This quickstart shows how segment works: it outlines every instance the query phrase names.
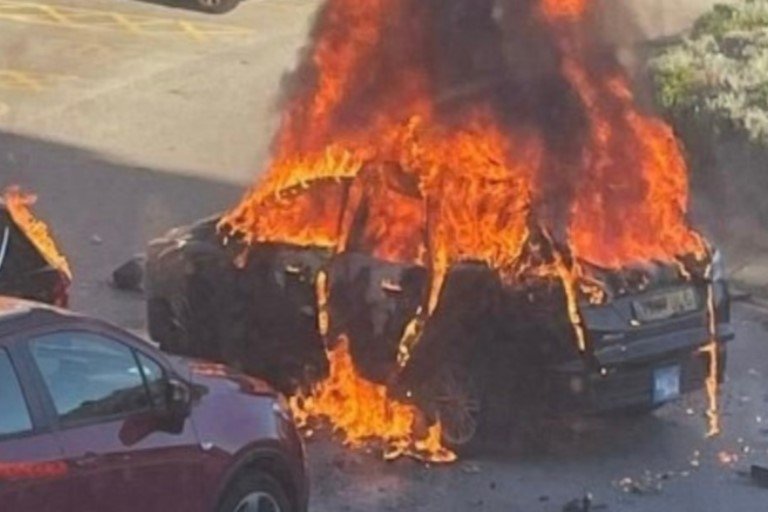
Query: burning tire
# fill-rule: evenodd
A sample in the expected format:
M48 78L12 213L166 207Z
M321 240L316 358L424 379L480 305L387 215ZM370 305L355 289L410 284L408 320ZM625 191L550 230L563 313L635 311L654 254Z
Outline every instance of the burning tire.
M214 14L222 14L233 10L240 2L240 0L196 0L198 7L203 11Z
M431 406L435 411L436 418L442 426L442 439L444 444L453 449L460 449L468 446L475 440L480 428L482 413L482 399L479 387L476 381L468 371L452 365L443 368L439 375L439 379L431 401Z

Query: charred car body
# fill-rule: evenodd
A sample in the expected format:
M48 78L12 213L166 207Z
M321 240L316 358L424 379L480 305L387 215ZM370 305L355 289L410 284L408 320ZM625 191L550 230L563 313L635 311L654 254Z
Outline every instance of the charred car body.
M64 262L49 252L56 250L49 242L47 232L42 233L39 227L35 228L18 222L14 216L7 202L0 197L0 294L38 301L59 306L66 306L68 301L68 289L71 279L69 271ZM33 222L40 222L28 217ZM41 236L46 239L41 241Z
M591 282L599 284L603 299L596 301L584 292L577 303L587 350L579 352L564 281L548 275L525 275L511 282L483 262L456 261L446 273L435 309L427 317L423 313L429 294L430 270L427 265L389 261L365 249L366 203L353 200L352 211L340 216L351 219L343 250L264 242L248 243L220 234L218 217L176 230L150 244L147 273L149 332L167 351L223 361L266 379L286 393L310 386L328 374L327 345L344 333L357 371L369 381L385 384L393 395L416 403L429 417L442 421L444 440L458 446L474 438L481 418L488 424L513 420L526 407L544 412L579 411L651 410L683 394L703 388L712 368L704 347L713 340L710 318L713 314L718 356L717 379L722 379L727 341L731 339L728 292L719 255L711 261L655 263L615 271L588 267ZM520 258L534 264L552 260L553 241L535 232ZM402 334L416 320L421 334L402 365ZM331 321L325 337L318 328L318 315L327 314ZM319 300L318 279L327 282L327 304ZM355 186L357 178L337 183L344 190Z

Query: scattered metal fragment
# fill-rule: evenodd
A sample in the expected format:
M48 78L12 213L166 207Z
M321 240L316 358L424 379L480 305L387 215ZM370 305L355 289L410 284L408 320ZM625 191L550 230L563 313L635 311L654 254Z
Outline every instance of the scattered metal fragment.
M112 275L113 283L115 287L121 290L134 291L143 291L146 257L144 254L135 256L115 270Z
M738 462L740 458L738 453L735 453L724 450L721 450L717 456L719 461L722 465L729 466L734 466ZM742 452L745 448L749 447L743 447Z
M461 469L463 473L468 474L476 474L480 472L480 468L476 463L468 462L462 465Z
M608 509L607 505L599 503L594 503L594 499L592 493L586 493L583 497L574 499L565 504L562 510L564 512L596 512Z
M689 462L690 466L696 468L700 467L700 452L696 449L693 453L692 457Z
M644 495L651 495L660 494L663 490L663 481L669 480L672 476L670 472L654 473L646 470L640 478L625 477L615 483L615 486L627 494Z

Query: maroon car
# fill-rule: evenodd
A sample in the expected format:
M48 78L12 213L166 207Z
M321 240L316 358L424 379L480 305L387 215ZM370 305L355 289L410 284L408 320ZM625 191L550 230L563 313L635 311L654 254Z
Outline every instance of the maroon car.
M283 399L261 381L240 374L224 366L167 356L140 339L109 324L38 304L0 296L0 512L169 512L173 511L240 512L306 512L307 486L303 448Z

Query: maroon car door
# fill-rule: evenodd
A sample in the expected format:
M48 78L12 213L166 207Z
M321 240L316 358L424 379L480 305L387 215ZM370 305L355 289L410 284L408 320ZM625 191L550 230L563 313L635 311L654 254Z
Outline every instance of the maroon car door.
M161 365L134 348L101 334L83 331L67 331L43 335L30 340L28 347L50 397L50 406L58 417L61 441L67 461L75 475L72 491L76 497L78 512L146 512L178 510L198 511L202 508L201 483L201 449L189 418L170 418L164 411L165 375Z
M74 512L68 488L69 469L63 458L63 453L55 436L34 424L28 400L20 381L16 370L7 351L0 347L0 512Z

